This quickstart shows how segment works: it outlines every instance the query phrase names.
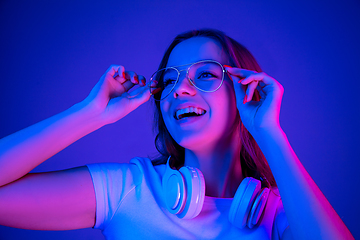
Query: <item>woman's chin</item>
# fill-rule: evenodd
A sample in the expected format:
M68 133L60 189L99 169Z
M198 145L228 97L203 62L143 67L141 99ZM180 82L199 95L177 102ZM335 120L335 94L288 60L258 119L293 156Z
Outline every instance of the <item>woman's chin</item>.
M185 148L193 151L200 150L206 148L208 148L215 139L213 139L212 140L213 136L209 134L192 133L194 134L186 134L182 133L181 135L175 136L174 140L181 146Z

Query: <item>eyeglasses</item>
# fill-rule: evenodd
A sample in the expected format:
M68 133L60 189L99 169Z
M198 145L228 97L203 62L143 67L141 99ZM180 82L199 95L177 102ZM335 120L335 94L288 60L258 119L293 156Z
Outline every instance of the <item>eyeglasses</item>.
M198 62L174 67L169 67L161 69L156 72L151 76L150 83L150 91L156 101L160 101L165 99L174 89L179 80L181 72L186 70L186 77L194 87L201 91L206 92L214 92L220 88L223 82L225 70L222 64L214 60L203 60ZM179 67L183 67L189 65L188 69L178 70Z

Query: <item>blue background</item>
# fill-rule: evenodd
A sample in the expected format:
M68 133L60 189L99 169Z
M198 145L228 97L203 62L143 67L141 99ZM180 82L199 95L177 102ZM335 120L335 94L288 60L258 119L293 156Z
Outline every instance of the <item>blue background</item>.
M303 1L299 2L281 1L136 1L6 1L0 2L0 62L0 138L58 113L84 99L110 64L120 64L148 78L155 71L166 48L176 34L195 28L208 27L220 29L246 46L256 57L264 71L281 82L285 89L281 113L281 124L300 160L353 234L355 238L360 238L358 197L357 188L359 184L359 108L360 6L359 1ZM57 170L97 162L127 162L134 156L156 156L152 128L153 104L148 102L118 122L104 127L76 142L35 169L35 171ZM88 229L58 232L22 230L0 226L0 239L104 239L99 230Z

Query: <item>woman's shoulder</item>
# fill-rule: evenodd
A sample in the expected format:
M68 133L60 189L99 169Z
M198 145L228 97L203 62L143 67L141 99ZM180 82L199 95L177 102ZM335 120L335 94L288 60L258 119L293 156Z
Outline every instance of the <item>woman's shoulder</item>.
M104 162L87 164L86 166L91 170L99 171L100 170L113 171L117 171L135 167L135 166L142 172L143 172L147 169L149 169L154 168L150 159L146 157L134 157L128 162Z
M161 178L165 170L165 164L156 165L154 166L150 158L144 157L134 157L127 163L111 162L95 163L86 165L90 171L91 175L100 175L107 178L116 178L121 177L121 178L125 175L131 175L135 183L137 182L141 182L143 178L150 180Z

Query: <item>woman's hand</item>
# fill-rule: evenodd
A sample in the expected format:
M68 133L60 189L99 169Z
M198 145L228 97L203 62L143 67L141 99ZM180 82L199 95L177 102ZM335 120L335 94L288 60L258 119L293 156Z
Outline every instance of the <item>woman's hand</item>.
M46 160L79 139L96 130L106 124L114 122L128 114L150 98L149 86L145 86L145 77L136 75L134 72L126 72L123 66L113 66L110 67L100 79L85 100L58 114L13 134L4 138L0 139L0 186L2 186L19 179ZM132 91L128 92L136 84L140 87Z
M350 232L340 218L299 160L291 146L284 132L280 129L279 122L279 115L283 91L283 87L274 79L264 73L258 73L248 70L236 68L226 67L226 69L232 78L235 90L237 105L242 122L255 139L265 157L277 184L288 221L290 225L290 229L284 231L283 239L354 239ZM260 94L260 100L256 101L252 100L255 89L258 89Z
M124 66L112 65L104 74L92 90L89 95L84 101L87 105L94 108L94 110L99 112L106 124L115 122L122 118L145 102L149 100L150 96L149 86L146 85L146 82L144 77L131 71L125 71ZM128 91L136 85L140 86L132 92Z
M275 127L279 127L279 117L282 95L283 97L283 88L281 84L274 79L263 72L259 73L245 69L225 67L233 81L236 96L237 106L242 121L247 130L253 135L262 130L269 130ZM254 96L255 88L260 92L260 100L256 101L252 100Z

